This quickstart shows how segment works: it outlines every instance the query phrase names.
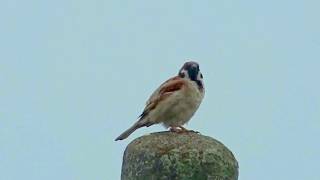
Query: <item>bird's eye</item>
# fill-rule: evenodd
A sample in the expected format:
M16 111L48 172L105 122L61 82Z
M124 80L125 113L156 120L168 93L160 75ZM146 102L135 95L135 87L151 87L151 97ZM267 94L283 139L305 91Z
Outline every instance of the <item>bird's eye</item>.
M202 72L201 74L200 72L200 77L203 78Z

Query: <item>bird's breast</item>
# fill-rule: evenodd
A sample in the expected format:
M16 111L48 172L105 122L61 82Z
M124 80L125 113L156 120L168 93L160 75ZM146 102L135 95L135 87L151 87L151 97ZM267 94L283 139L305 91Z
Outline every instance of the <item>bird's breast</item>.
M168 97L168 104L167 102L168 107L164 115L162 120L164 125L167 127L172 126L180 126L184 124L189 121L196 111L200 105L201 102L203 98L203 92L199 91L199 89L194 84L190 83L185 85L182 90L173 94L171 98L169 99Z

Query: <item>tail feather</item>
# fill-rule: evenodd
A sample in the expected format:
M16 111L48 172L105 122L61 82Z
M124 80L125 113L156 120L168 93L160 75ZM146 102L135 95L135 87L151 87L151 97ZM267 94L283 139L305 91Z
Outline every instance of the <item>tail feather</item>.
M115 139L115 141L122 140L126 138L131 134L137 129L144 126L145 125L142 125L139 121L137 122L132 126L124 132L118 137Z

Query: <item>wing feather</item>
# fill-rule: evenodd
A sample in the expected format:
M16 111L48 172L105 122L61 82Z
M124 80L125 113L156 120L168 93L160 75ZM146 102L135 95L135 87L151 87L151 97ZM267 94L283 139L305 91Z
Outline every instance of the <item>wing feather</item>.
M146 104L146 106L143 112L139 117L142 119L152 110L157 106L157 104L167 98L175 92L180 89L183 88L184 84L185 84L183 79L178 76L176 76L166 81L151 95Z

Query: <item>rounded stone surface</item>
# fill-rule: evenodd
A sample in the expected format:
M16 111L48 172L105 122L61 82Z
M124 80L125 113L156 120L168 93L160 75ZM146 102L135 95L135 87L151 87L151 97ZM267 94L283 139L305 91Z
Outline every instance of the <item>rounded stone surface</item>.
M182 133L166 132L159 132L137 138L128 145L125 151L123 159L121 180L126 180L196 180L238 180L238 163L230 150L218 141L210 137L201 135L193 132Z

